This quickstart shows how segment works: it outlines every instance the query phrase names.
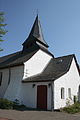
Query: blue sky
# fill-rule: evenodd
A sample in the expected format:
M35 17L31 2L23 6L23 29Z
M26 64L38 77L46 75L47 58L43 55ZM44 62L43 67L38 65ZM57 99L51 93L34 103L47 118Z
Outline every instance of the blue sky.
M80 65L80 0L0 0L0 11L4 11L5 13L5 21L8 25L7 24L6 28L8 31L9 32L5 35L3 39L5 40L1 45L1 47L5 50L2 52L0 52L0 56L3 56L8 54L13 53L22 49L22 44L26 39L27 38L35 19L37 12L37 8L39 13L39 18L41 23L44 36L45 39L49 46L49 50L53 53L55 57L68 55L69 54L75 54Z

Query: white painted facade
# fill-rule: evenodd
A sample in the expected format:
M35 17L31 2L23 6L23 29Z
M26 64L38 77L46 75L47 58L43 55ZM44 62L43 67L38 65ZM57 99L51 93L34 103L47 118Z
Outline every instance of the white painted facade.
M80 83L80 79L79 72L78 72L74 58L73 59L72 63L68 72L56 80L54 82L54 109L59 109L65 106L66 106L68 101L71 103L69 104L73 104L74 102L74 96L78 96L78 90ZM61 90L62 86L64 89L64 97L65 95L64 99L61 99ZM71 98L73 99L69 99L68 92L68 88L71 88Z
M23 79L27 78L28 77L32 77L30 76L36 75L42 72L45 68L51 59L52 57L46 53L41 50L37 50L39 51L33 56L32 56L31 60L30 58L27 62L24 63L25 68L24 66L24 75Z
M22 83L21 90L20 94L18 98L20 100L21 104L25 104L27 107L36 108L37 108L37 86L40 85L46 85L47 87L47 110L51 110L51 88L47 85L50 83L46 82L42 82L38 83L36 82L34 83L35 85L33 88L33 83L26 83Z
M47 110L51 110L51 86L49 86L49 83L51 82L44 82L26 83L22 83L22 80L26 78L31 76L36 75L42 72L45 68L51 59L52 57L46 53L41 50L39 50L34 56L24 63L24 66L11 67L10 70L11 74L10 77L10 82L8 86L9 74L9 69L2 69L1 72L3 72L2 85L1 83L0 90L0 97L3 97L13 101L16 99L19 100L20 103L26 105L28 107L37 108L37 86L40 85L46 85L47 87ZM55 79L53 87L54 91L53 97L54 99L54 109L58 109L63 107L66 106L67 99L69 98L68 95L68 88L71 88L71 97L70 104L74 103L73 102L74 95L77 96L78 94L78 90L80 83L80 78L75 62L74 57L72 63L68 72L56 80ZM65 98L63 99L61 99L61 88L64 87L65 91ZM35 87L33 87L33 84L35 84Z
M10 82L8 86L9 74L9 69L4 69L2 70L4 77L3 75L3 80L2 80L4 83L3 82L0 88L2 91L4 87L5 94L4 92L3 95L4 96L0 96L6 98L13 101L17 99L21 104L25 104L26 106L36 108L37 106L36 107L37 103L36 105L37 97L37 85L46 85L48 86L48 83L43 82L41 83L35 83L35 88L31 87L33 86L33 83L22 83L22 80L33 75L39 74L40 73L44 70L48 63L51 59L52 57L46 53L41 50L39 50L33 57L26 62L25 61L24 66L11 67L10 70ZM47 103L48 101L47 106L48 110L52 109L51 108L51 92L49 87L46 88L48 89L47 95L48 99L47 97ZM26 77L26 70L27 68L27 73L28 73ZM6 80L7 78L7 82ZM5 84L6 82L6 86Z
M14 67L10 68L11 73L10 78L10 82L8 86L4 95L4 98L6 98L13 101L17 98L20 88L20 85L23 78L24 72L23 74L24 67L22 66L16 66L18 67ZM6 75L7 75L7 74L6 73ZM5 85L4 84L4 86L5 86Z
M28 107L37 108L37 86L40 85L47 85L47 103L48 101L47 105L47 109L50 110L51 110L51 90L48 86L48 83L42 82L43 83L39 82L41 83L34 83L35 85L34 89L33 87L33 83L22 83L21 82L20 87L19 91L20 89L18 96L15 98L19 100L21 104L24 104ZM46 53L41 50L39 50L33 57L26 62L24 64L24 74L23 79L27 78L28 77L32 77L30 76L36 75L42 72L45 68L51 59L52 57Z
M3 98L4 95L8 86L9 74L9 69L4 69L0 70L1 73L2 71L2 82L0 88L0 98Z

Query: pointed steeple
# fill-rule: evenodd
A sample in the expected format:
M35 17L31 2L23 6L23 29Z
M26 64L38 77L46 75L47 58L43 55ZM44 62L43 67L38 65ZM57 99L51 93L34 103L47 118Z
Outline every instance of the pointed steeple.
M38 45L41 45L47 48L49 47L45 40L44 39L41 27L39 19L37 14L35 21L33 25L30 33L28 37L24 43L23 42L23 47L29 43L29 44L32 43L30 44L34 43L35 40L36 42L40 44Z
M43 43L47 48L48 46L48 45L44 39L42 31L40 22L38 16L39 15L37 15L34 23L31 31L29 36L33 36L32 35L36 38L37 38L40 43Z

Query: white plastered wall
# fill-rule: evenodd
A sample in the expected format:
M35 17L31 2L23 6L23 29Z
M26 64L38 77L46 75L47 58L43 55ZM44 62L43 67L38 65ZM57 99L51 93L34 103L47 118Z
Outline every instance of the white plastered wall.
M2 80L0 88L0 98L3 98L4 95L8 85L9 77L9 69L4 69L0 70L1 73L2 71Z
M73 59L71 66L69 70L66 74L59 78L60 79L55 80L54 85L54 109L58 109L63 107L66 106L67 100L68 99L71 105L72 104L73 104L74 95L75 96L79 95L78 94L78 90L80 83L80 77L76 66L74 58ZM65 89L65 99L61 99L61 87L64 87ZM72 100L69 100L68 93L68 88L71 88L71 96Z
M28 60L28 61L24 63L24 75L23 79L27 78L28 77L32 77L30 76L36 75L42 72L50 61L52 57L46 53L41 50L40 50L33 56L32 57L32 58ZM37 85L48 85L48 83L43 82L41 83L35 83L35 87L33 89L32 85L33 87L33 83L22 83L20 87L19 96L18 94L17 99L19 99L22 104L24 104L29 107L36 108L37 106ZM48 110L52 109L51 108L51 92L49 87L47 87L47 98L48 96L47 101L48 102L47 105Z
M30 58L27 62L24 63L25 68L24 66L24 78L23 79L27 78L28 77L32 77L30 76L36 75L42 72L49 62L52 57L46 53L41 50L37 50L39 51L33 56L32 56L31 60Z
M10 68L11 72L10 82L9 86L8 86L4 96L4 98L6 98L13 101L16 99L20 101L19 102L22 104L25 104L26 106L36 108L36 104L37 100L36 102L37 94L37 85L40 84L47 85L47 83L43 82L45 83L36 83L36 85L34 89L32 86L33 83L22 83L22 80L26 78L26 69L27 71L27 77L41 73L47 65L51 59L52 57L46 53L41 50L40 50L26 62L25 61L24 66L19 66ZM48 89L48 93L47 98L48 96L47 100L48 98L47 102L48 100L47 106L49 110L51 107L51 102L50 98L51 100L50 96L51 92L49 87Z
M24 67L22 66L16 66L18 67L14 67L10 68L11 74L10 78L10 82L8 86L4 95L4 98L6 98L13 101L14 100L16 99L19 93L20 88L22 79L23 79L23 73L24 69L23 71Z
M34 83L23 83L21 87L21 95L18 95L20 96L16 99L18 99L22 102L20 103L23 104L27 106L27 107L36 108L37 108L37 86L40 85L46 85L47 87L47 109L50 110L51 110L51 86L50 88L48 84L50 83L46 82L42 82L38 83L36 82ZM33 84L35 84L35 85L33 88Z

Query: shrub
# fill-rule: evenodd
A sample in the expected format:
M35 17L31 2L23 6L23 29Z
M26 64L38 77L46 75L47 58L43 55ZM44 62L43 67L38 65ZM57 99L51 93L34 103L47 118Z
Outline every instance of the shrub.
M14 104L13 106L13 110L14 109L23 111L21 110L27 110L27 107L24 105L20 105Z
M0 109L10 109L23 110L27 109L25 105L21 105L20 106L19 101L15 100L14 102L11 101L6 99L0 98Z
M71 114L75 113L80 112L80 103L76 102L76 103L67 107L64 107L63 110L64 111L68 113L73 113Z
M70 106L70 99L66 99L66 107Z
M13 102L10 101L6 99L0 98L0 108L3 109L13 109Z

